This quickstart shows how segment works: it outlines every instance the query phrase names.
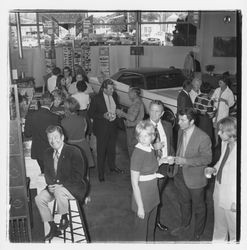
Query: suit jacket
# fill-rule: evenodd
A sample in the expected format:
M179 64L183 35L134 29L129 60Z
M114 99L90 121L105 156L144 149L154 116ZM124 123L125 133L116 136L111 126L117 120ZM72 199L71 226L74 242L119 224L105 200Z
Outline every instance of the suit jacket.
M175 154L173 142L173 129L171 123L163 120L164 121L161 121L164 130L167 138L167 155L170 156L174 156Z
M199 188L206 186L207 180L204 174L204 169L210 162L211 164L212 156L211 145L211 141L208 135L202 130L195 126L194 130L188 142L185 153L184 157L187 160L187 164L182 166L183 175L185 183L187 187L192 189ZM178 143L177 153L178 155L179 148L182 142L183 134L181 128L178 132ZM179 166L175 165L175 174L177 171Z
M179 94L177 100L177 112L178 112L184 108L193 108L193 104L189 95L187 94L182 90Z
M59 116L53 113L49 110L41 107L41 108L36 111L30 112L27 115L25 124L24 133L26 137L32 137L31 156L32 159L42 159L43 157L44 151L49 147L50 147L45 130L50 125L58 125L60 124L59 120L60 120Z
M92 99L88 112L89 117L93 119L93 131L96 136L100 135L98 134L103 134L110 129L110 130L115 129L117 128L118 118L119 120L118 116L114 121L111 122L104 118L104 114L107 112L107 108L102 90ZM113 98L115 102L116 106L116 108L119 108L118 96L114 91L113 95Z
M44 172L45 178L47 185L58 184L62 184L74 197L80 201L82 201L85 196L86 192L86 182L85 178L86 170L86 165L85 160L82 155L80 151L77 147L70 145L64 144L60 155L58 160L57 169L57 173L55 173L54 165L54 161L53 157L54 149L50 147L44 153Z

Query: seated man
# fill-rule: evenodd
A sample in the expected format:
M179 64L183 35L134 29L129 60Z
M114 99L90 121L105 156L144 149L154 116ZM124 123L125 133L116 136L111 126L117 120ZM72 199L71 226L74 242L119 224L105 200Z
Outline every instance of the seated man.
M45 236L45 240L51 240L53 237L61 234L60 230L63 230L67 228L69 223L67 216L68 210L68 199L76 199L79 201L83 201L86 191L86 187L83 180L85 180L85 169L86 165L83 157L79 149L73 146L63 143L64 137L63 132L61 127L52 125L47 128L46 131L49 143L51 147L46 150L44 154L44 172L47 185L45 189L40 192L35 198L35 201L41 215L43 222L48 222L50 226L50 232ZM56 198L57 206L57 210L61 217L59 228L55 224L51 211L47 204Z

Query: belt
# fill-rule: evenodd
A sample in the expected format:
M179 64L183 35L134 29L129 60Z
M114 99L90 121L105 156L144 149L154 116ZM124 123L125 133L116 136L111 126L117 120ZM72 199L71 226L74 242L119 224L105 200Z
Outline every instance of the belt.
M148 181L158 178L162 178L165 176L159 173L153 173L155 174L145 175L140 175L139 177L139 181L143 182L144 181Z

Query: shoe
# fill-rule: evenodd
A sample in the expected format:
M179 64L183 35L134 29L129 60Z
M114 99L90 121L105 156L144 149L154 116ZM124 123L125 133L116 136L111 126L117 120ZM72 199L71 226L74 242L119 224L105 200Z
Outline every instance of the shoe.
M168 227L164 225L159 222L157 222L156 227L161 231L167 231L170 229Z
M111 169L110 170L111 172L122 173L124 173L124 171L116 167L117 168Z
M60 230L64 230L68 227L69 223L69 221L67 217L63 217L65 218L61 218L60 221L59 228Z
M62 234L60 230L56 227L52 227L54 228L51 228L49 233L45 236L44 240L46 241L50 241L54 238L52 237L57 237L61 235Z
M181 234L187 230L188 230L189 226L190 225L186 226L181 226L176 228L171 231L171 235L176 236L180 235Z

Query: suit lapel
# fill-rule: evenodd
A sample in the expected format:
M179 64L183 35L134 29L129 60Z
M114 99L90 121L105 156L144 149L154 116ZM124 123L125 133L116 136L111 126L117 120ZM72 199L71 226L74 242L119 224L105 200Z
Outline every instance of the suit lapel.
M63 160L64 162L66 149L66 144L64 144L60 155L58 160L57 169L57 176L58 174L61 170L61 167Z
M104 95L103 92L103 90L100 95L100 101L101 99L100 107L101 105L106 113L108 111L107 108L105 101Z
M183 136L182 137L182 132L180 129L178 133L178 137L177 150L176 155L179 156L182 144L182 140Z

